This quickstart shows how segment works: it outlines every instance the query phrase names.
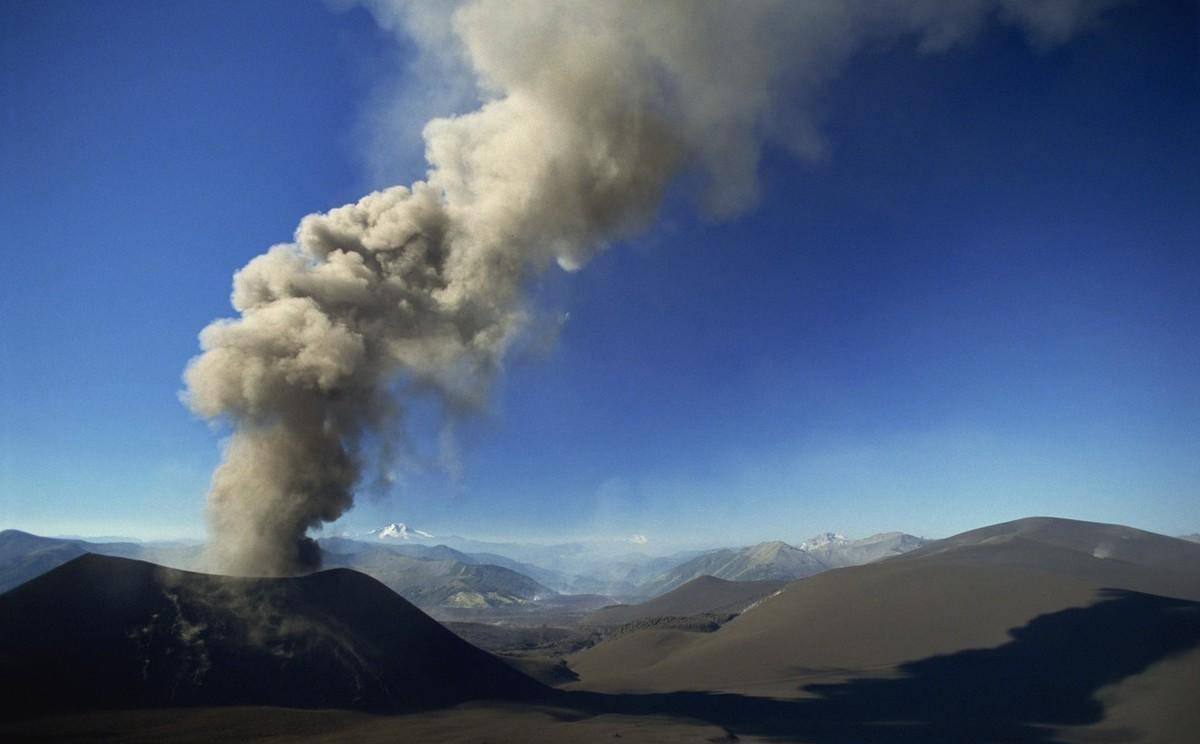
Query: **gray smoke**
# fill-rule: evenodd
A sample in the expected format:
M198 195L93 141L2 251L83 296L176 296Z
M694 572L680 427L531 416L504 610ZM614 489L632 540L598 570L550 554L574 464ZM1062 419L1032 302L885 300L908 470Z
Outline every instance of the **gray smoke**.
M432 390L450 411L467 411L482 404L510 346L532 319L525 292L530 280L554 266L575 271L606 246L649 225L671 180L686 171L704 181L703 206L712 216L732 215L755 201L759 154L768 142L810 159L824 154L815 103L819 93L863 44L912 39L923 52L939 52L965 41L991 20L1019 25L1036 46L1064 41L1106 4L1081 0L892 0L808 2L493 2L486 0L455 6L368 2L380 24L412 35L449 68L470 69L483 103L471 114L431 120L423 129L429 169L424 180L375 192L350 205L303 218L292 243L274 246L235 274L232 301L239 317L214 321L200 335L202 353L186 368L186 402L198 415L232 425L223 461L213 476L207 511L214 569L237 574L289 574L317 566L319 554L306 533L349 510L365 465L364 442L379 442L383 461L404 451L397 424L406 410L405 390Z

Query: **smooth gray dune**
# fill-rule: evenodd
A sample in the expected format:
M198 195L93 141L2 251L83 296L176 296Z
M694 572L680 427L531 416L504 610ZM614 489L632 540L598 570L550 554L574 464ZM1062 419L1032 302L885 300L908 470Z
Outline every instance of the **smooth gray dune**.
M894 560L903 561L937 556L961 564L1017 566L1074 577L1096 586L1108 586L1200 601L1200 545L1179 539L1126 526L1047 517L1033 517L998 524L970 531L934 542Z
M612 626L660 617L684 617L703 614L723 615L739 613L763 598L781 589L787 583L783 581L730 581L710 576L700 576L669 592L639 604L608 606L586 616L579 622L585 625Z
M889 700L909 699L913 709L903 715L938 717L943 714L922 710L924 696L960 695L965 711L974 706L989 712L995 725L1064 725L1082 737L1084 729L1111 732L1120 722L1171 741L1187 717L1158 718L1155 710L1183 708L1179 696L1195 695L1178 680L1200 677L1200 610L1199 569L1191 544L1123 527L1037 518L964 533L908 555L863 566L833 570L790 585L710 634L649 630L607 640L568 659L580 679L569 688L634 693L700 690L818 701L808 709L828 711L831 701L887 709ZM1115 539L1127 560L1094 555L1096 546ZM1039 696L1060 703L1061 715L1034 702ZM1109 721L1103 717L1107 705L1121 714ZM1107 703L1095 702L1103 690Z

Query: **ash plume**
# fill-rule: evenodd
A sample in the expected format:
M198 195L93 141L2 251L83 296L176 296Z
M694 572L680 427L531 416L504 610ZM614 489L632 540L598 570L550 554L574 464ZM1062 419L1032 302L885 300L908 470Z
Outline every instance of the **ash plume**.
M703 180L702 207L715 218L734 214L755 202L759 156L768 142L807 159L823 156L816 97L852 55L866 44L912 39L923 52L940 52L966 41L990 20L1018 25L1036 46L1063 41L1096 16L1107 3L1082 0L893 0L809 2L483 2L451 6L367 2L381 25L411 35L431 53L453 58L474 77L481 103L472 113L429 121L424 130L428 174L410 186L395 186L300 222L292 243L274 246L235 274L231 299L238 318L216 320L200 333L201 352L185 370L186 402L197 415L232 426L222 462L213 475L207 508L213 569L234 574L283 575L316 568L320 554L306 533L348 511L366 465L365 442L378 443L377 457L387 460L405 449L397 428L410 389L433 391L450 411L481 407L511 345L536 313L525 296L530 281L551 268L578 269L603 248L648 226L671 182L685 172Z

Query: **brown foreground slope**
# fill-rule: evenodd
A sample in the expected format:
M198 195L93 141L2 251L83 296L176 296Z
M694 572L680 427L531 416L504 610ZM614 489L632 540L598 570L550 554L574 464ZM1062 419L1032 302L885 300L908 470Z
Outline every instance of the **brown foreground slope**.
M1097 598L1096 588L1072 579L992 566L953 566L940 561L919 561L841 569L797 582L710 634L652 631L627 635L600 644L573 657L569 663L588 689L619 691L711 690L800 695L800 682L805 678L891 666L908 661L970 648L993 647L1006 642L1009 630L1045 613L1091 604Z
M887 666L966 649L994 647L1009 640L1009 631L1047 613L1096 604L1108 588L1200 601L1200 547L1180 540L1124 528L1065 520L1032 519L976 530L879 563L835 570L792 583L710 635L651 631L623 636L579 653L571 663L589 689L630 690L762 690L798 694L798 678ZM1120 554L1122 558L1095 555L1104 552Z
M1195 736L1185 713L1200 706L1200 603L1200 562L1172 538L1062 520L1030 520L969 533L878 564L835 570L791 584L709 635L650 630L606 641L569 659L580 679L569 687L623 694L649 694L691 690L797 700L791 718L800 731L806 718L925 721L930 727L917 729L936 740L938 726L960 727L972 721L987 726L971 735L978 740L1032 740L1032 726L1079 727L1071 735L1086 740L1099 725L1111 736L1116 727L1159 732L1166 739Z
M1200 544L1124 526L1045 517L1035 517L1003 523L963 533L928 545L892 560L902 561L938 557L957 564L1006 566L1076 578L1093 585L1128 589L1158 595L1200 600Z
M737 742L741 744L774 741L753 736L733 736L722 726L697 719L672 717L669 713L582 711L569 707L488 702L463 704L452 708L401 715L382 716L353 711L248 707L171 709L87 712L0 725L0 740L15 742L112 742L122 744L197 744L262 742L299 744L531 744L604 744L638 742L649 744L692 744L708 742Z

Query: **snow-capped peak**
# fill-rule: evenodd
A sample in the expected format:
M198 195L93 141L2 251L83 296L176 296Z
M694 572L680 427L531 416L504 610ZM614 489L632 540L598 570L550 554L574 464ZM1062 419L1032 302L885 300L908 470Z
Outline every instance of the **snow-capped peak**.
M404 541L418 539L429 539L435 537L431 534L424 531L408 527L405 523L394 522L384 527L368 532L367 535L380 540L399 540Z
M826 532L808 539L801 543L799 547L805 550L810 550L835 545L841 545L850 542L845 536L838 533Z

